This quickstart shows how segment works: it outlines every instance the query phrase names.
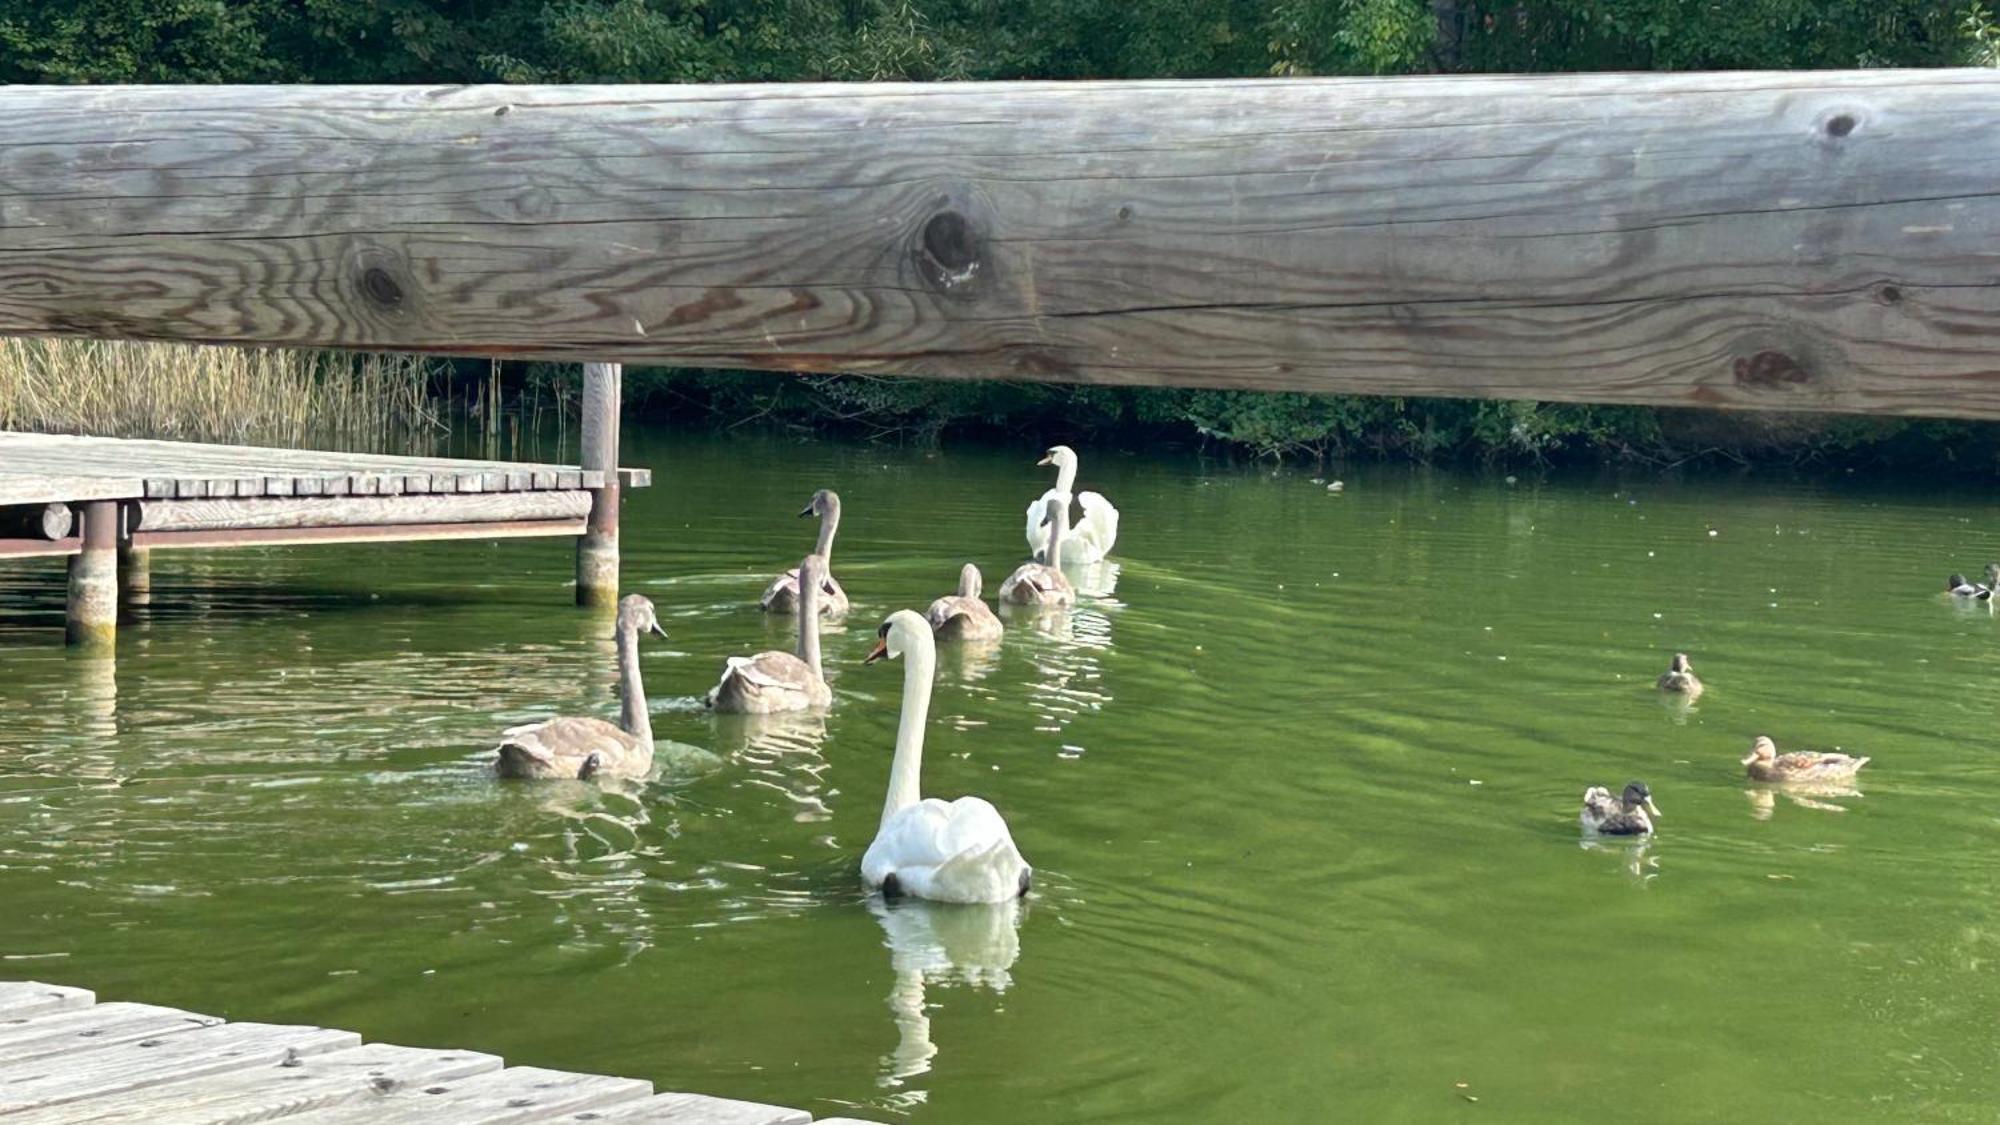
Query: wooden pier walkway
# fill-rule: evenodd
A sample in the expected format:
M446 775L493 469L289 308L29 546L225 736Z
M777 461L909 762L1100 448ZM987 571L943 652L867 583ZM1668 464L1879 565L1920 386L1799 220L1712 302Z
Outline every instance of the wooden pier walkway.
M622 372L615 364L585 364L580 466L349 453L0 431L0 557L69 557L67 632L70 643L103 647L114 643L120 609L150 602L149 553L155 548L263 546L330 542L565 536L576 537L576 597L579 605L607 607L618 598L617 514L623 489L650 485L649 470L617 467Z
M478 1052L367 1044L353 1031L239 1022L144 1003L96 1003L91 991L36 982L0 982L0 1120L10 1125L84 1125L88 1123L143 1122L147 1125L213 1125L257 1121L441 1125L591 1122L606 1125L796 1125L814 1120L806 1111L684 1093L658 1093L644 1080L561 1072L528 1066L507 1067L501 1058ZM826 1118L822 1125L866 1125L849 1118Z

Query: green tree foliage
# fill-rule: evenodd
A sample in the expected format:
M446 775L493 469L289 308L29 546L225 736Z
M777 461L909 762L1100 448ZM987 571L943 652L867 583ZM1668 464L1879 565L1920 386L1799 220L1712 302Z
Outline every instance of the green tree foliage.
M665 82L1122 78L1402 74L1439 71L1543 71L2000 65L2000 0L0 0L0 82ZM627 378L634 406L735 423L747 419L933 438L947 430L1056 430L1138 440L1192 434L1273 456L1369 452L1395 456L1553 459L1584 454L1670 459L1697 454L1972 463L1991 470L1997 458L1992 428L1877 420L1798 423L1634 408L1015 385L635 370ZM546 380L553 373L529 367L513 375Z

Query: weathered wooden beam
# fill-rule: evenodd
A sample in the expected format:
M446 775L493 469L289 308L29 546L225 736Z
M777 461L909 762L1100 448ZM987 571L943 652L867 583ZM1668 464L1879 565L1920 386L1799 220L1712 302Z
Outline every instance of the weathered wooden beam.
M39 538L51 540L64 538L71 534L74 524L74 516L69 505L62 503L47 503L34 505L0 509L0 537L12 537Z
M175 549L286 546L360 542L388 542L580 536L587 529L584 517L564 519L342 526L338 527L252 528L135 532L132 539L135 547L147 549ZM0 540L0 556L9 542Z
M134 530L152 532L265 528L334 528L360 526L501 522L584 518L592 509L591 493L583 490L504 493L480 493L436 495L226 499L149 500L132 503Z
M1982 70L1025 84L372 88L272 87L7 88L0 91L0 333L326 346L777 369L2000 417L2000 113L2000 73Z
M622 393L622 366L617 364L593 363L585 364L579 460L582 471L602 474L602 486L592 489L587 532L578 539L576 551L576 602L581 607L607 607L616 604L619 594L619 561L618 522L620 498L619 477L617 471Z

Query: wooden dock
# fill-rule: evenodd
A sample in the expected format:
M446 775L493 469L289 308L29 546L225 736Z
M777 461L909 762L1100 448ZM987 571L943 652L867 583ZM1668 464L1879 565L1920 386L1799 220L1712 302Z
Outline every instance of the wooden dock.
M69 557L67 632L71 644L105 646L114 643L119 610L150 601L149 554L155 548L208 548L337 542L559 536L576 537L576 597L579 605L610 606L618 597L617 511L624 488L650 485L650 471L617 467L621 370L614 364L586 364L580 466L329 452L197 443L0 432L0 557Z
M259 1121L516 1125L529 1122L670 1123L677 1125L799 1125L814 1120L807 1111L685 1093L658 1093L644 1080L561 1072L529 1066L507 1067L501 1058L480 1052L366 1044L354 1031L238 1022L141 1003L97 1003L91 991L36 982L0 982L0 1119L11 1125L83 1125L87 1123L143 1122L147 1125L212 1125ZM866 1125L849 1118L825 1118L826 1124Z

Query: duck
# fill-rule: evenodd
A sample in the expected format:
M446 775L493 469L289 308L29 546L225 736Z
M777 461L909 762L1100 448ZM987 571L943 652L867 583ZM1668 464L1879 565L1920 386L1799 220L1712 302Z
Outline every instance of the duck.
M1003 623L981 598L982 574L974 563L965 563L961 569L957 593L935 599L926 611L925 616L938 639L989 640L1000 638L1004 630Z
M800 518L816 514L820 519L819 536L813 553L826 561L826 572L818 612L829 617L843 616L850 607L848 596L831 573L831 551L839 523L841 509L839 496L832 489L820 489L814 493L810 501L798 514ZM792 614L799 611L799 570L794 568L776 577L760 596L760 608L767 613Z
M1755 740L1749 754L1741 760L1752 780L1771 782L1838 782L1852 779L1871 759L1867 757L1856 757L1837 752L1801 751L1779 754L1773 740L1767 736L1759 736Z
M1955 597L1983 601L1990 600L1994 594L1992 585L1969 582L1962 574L1955 572L1948 577L1945 588L1948 593ZM1993 571L1989 566L1989 578Z
M1654 828L1651 818L1663 815L1652 800L1649 787L1643 781L1632 781L1624 789L1619 799L1614 799L1607 788L1598 786L1587 789L1579 819L1582 828L1587 831L1607 835L1646 835L1652 833Z
M936 665L936 647L930 623L912 610L899 610L884 621L864 665L886 658L904 660L904 689L887 792L877 833L861 860L863 886L889 897L904 895L935 901L963 903L1004 903L1027 895L1032 883L1032 869L1015 844L1004 818L990 802L972 795L949 801L922 797L920 779L925 730Z
M823 556L815 554L804 557L797 572L800 576L799 637L796 653L774 650L727 658L722 676L704 700L711 709L724 713L765 714L807 710L829 706L833 696L823 677L819 637L818 600L826 595L827 563Z
M501 777L538 780L646 777L652 769L655 750L647 703L641 682L638 643L641 632L666 636L651 601L641 595L627 595L619 601L614 631L619 671L620 720L616 723L593 717L561 717L506 729L496 750L496 771Z
M1672 659L1669 669L1657 679L1657 688L1662 691L1684 695L1691 700L1703 692L1704 686L1693 672L1687 654L1677 652Z
M1047 561L1030 561L1017 568L1001 585L998 596L1001 603L1025 606L1064 607L1074 605L1076 598L1074 587L1061 568L1063 553L1067 546L1068 510L1066 502L1053 496L1044 503L1045 517L1052 529L1047 542Z
M1084 491L1074 497L1082 512L1082 519L1075 525L1073 538L1069 545L1068 560L1071 565L1096 563L1109 555L1118 535L1119 511L1098 492ZM1070 504L1078 465L1077 454L1067 445L1055 445L1047 450L1037 466L1056 466L1058 473L1057 485L1028 506L1026 517L1026 538L1034 561L1054 563L1048 552L1051 529L1046 517L1046 505L1052 499L1059 499L1066 508Z

